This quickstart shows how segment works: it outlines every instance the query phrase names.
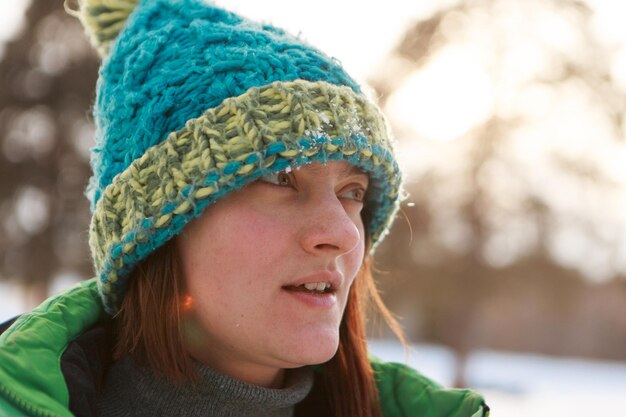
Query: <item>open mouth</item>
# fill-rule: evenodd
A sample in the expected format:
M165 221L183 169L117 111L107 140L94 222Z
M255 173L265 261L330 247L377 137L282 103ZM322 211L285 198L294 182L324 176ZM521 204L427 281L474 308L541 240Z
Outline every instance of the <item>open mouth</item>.
M335 292L335 290L332 284L328 282L318 282L316 283L306 283L301 285L295 286L285 286L282 288L288 291L299 292L307 293L317 295L331 294Z

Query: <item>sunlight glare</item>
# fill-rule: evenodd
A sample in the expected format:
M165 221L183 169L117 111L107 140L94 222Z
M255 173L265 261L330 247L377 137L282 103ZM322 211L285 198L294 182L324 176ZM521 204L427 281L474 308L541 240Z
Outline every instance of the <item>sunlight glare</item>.
M429 139L441 141L446 141L458 138L468 131L488 119L494 111L494 93L491 79L476 53L469 46L457 45L446 48L432 57L423 69L415 73L389 98L389 111L403 125L410 125L420 134Z

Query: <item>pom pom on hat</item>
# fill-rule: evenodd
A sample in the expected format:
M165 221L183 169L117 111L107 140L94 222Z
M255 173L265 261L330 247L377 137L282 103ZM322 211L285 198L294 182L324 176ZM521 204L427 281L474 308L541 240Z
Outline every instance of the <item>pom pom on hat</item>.
M67 12L79 18L88 33L90 41L102 57L107 55L113 42L115 41L126 24L128 17L136 7L140 0L78 0L78 10L72 9L67 0L65 0L65 8Z

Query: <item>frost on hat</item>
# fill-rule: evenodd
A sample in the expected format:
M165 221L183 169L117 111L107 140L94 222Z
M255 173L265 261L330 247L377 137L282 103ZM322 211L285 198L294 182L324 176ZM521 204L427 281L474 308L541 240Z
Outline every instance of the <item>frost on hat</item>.
M401 175L394 156L388 127L380 111L363 93L338 62L297 38L273 26L253 22L201 0L81 0L78 14L103 59L99 74L94 114L96 125L96 143L91 156L93 175L87 190L93 213L90 229L90 246L106 312L113 314L119 310L129 273L138 263L180 231L192 219L218 198L266 174L318 161L349 161L370 175L370 186L366 203L371 216L367 227L374 247L387 232L400 203Z

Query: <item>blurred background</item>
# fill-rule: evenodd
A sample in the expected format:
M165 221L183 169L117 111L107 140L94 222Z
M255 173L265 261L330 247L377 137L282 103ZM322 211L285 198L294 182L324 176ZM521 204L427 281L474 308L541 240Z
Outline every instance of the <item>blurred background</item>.
M216 3L247 16L284 27L340 60L387 113L395 136L410 195L390 235L376 254L377 278L387 304L398 317L413 347L408 358L387 331L372 333L371 350L379 356L408 363L448 386L469 386L485 394L495 416L562 416L615 415L626 406L626 43L626 3L610 0L520 0L343 2L319 0L312 4L279 1L223 0ZM88 158L95 131L90 113L99 61L77 20L65 14L62 0L13 0L0 5L0 321L30 309L50 295L92 274L87 241L89 210L83 193L89 174Z

